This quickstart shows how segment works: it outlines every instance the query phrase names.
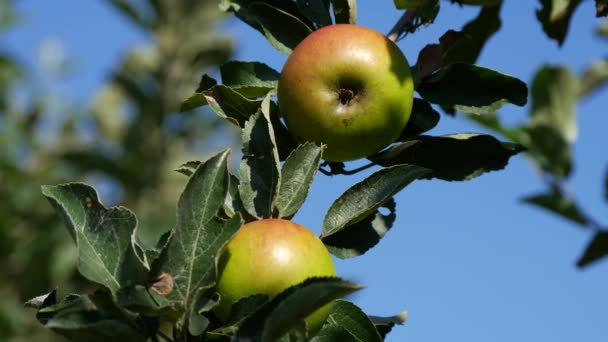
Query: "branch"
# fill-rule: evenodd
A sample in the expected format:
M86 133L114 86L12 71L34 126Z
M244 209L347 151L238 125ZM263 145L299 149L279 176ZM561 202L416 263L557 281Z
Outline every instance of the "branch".
M413 32L416 28L415 21L417 17L415 11L410 10L406 10L387 35L388 39L396 43L404 34Z

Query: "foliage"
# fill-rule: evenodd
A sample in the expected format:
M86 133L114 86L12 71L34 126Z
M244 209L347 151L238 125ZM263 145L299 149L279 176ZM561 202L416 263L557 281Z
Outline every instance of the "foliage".
M0 292L0 341L15 336L23 336L28 340L51 340L54 335L36 327L40 325L19 309L18 303L62 283L61 291L92 291L96 288L76 272L76 261L85 276L92 271L82 262L88 251L74 249L59 219L40 195L40 184L55 184L78 179L103 186L110 202L121 202L139 211L138 236L145 243L153 241L170 226L177 192L175 188L181 176L167 172L175 165L174 161L209 152L199 143L208 139L219 121L204 115L204 111L194 111L186 115L176 115L181 100L199 80L193 74L224 61L230 55L231 43L227 38L214 33L214 23L222 17L214 1L187 1L175 6L172 1L149 1L139 2L107 0L113 9L147 36L149 42L128 51L90 103L84 104L66 96L57 95L53 88L62 80L61 70L46 70L52 82L48 86L39 86L37 76L2 46L0 53L0 185L0 241L2 270ZM0 4L0 29L8 29L27 24L14 9L14 2L2 0ZM72 237L82 241L88 235L77 226ZM128 212L108 212L109 218L116 214L127 222ZM27 104L21 104L18 94L26 94ZM152 194L160 201L142 201ZM92 324L89 316L81 318ZM230 143L230 136L225 136L226 143Z
M571 145L576 138L575 107L579 98L590 95L608 80L605 61L594 64L579 77L563 66L541 66L530 86L531 110L529 122L512 128L501 124L496 112L504 105L524 106L528 101L528 86L519 79L474 63L485 43L499 29L501 1L451 1L480 5L480 14L459 31L450 31L421 51L415 67L417 97L410 122L394 145L368 158L369 164L359 169L347 170L344 164L322 162L324 147L309 143L296 145L281 121L274 95L279 73L261 62L230 61L220 66L221 83L205 73L196 91L182 103L192 72L225 59L228 50L221 40L200 39L199 25L186 25L184 21L205 22L212 2L147 1L148 11L142 11L130 1L109 0L116 8L155 39L156 49L131 54L114 74L104 96L118 96L121 106L107 106L107 101L93 108L95 123L100 127L99 146L66 143L51 156L71 169L34 170L50 174L34 178L55 184L71 176L100 172L116 181L124 193L119 201L143 213L141 222L125 207L104 207L93 187L80 183L43 186L42 192L63 219L77 250L69 261L77 263L82 283L79 293L58 298L56 289L27 301L26 306L37 309L36 318L44 326L71 339L156 341L160 338L181 341L205 340L298 341L382 341L395 325L404 323L405 314L382 318L369 315L343 297L362 288L341 278L311 278L271 298L252 296L235 303L229 320L221 323L212 312L219 299L214 289L220 252L243 222L264 218L291 218L304 202L317 170L329 175L351 174L372 166L379 169L338 197L324 216L322 239L332 254L341 258L357 257L377 245L391 227L397 214L394 196L418 179L464 181L505 168L510 158L524 151L545 176L549 191L526 198L525 202L545 209L592 230L594 236L578 264L582 267L608 254L606 229L585 213L562 188L572 169ZM274 48L287 55L309 33L331 23L356 23L356 1L221 0L218 8L235 16L265 36ZM144 197L176 181L170 181L164 169L171 161L171 144L176 140L201 138L213 124L207 121L201 132L189 124L194 114L172 114L180 104L183 112L205 107L241 130L243 155L237 172L231 171L230 149L226 149L205 160L183 163L177 170L188 177L177 203L177 220L172 229L158 237L171 220L168 202L146 207ZM548 37L562 44L567 36L570 18L581 1L543 0L536 16ZM398 8L409 9L388 36L396 39L434 21L441 7L438 0L394 1ZM505 142L486 134L456 133L440 137L427 134L441 121L438 110L470 119L511 141ZM2 144L24 140L28 147L39 108L11 118L10 99L1 98L2 114L24 137L5 137ZM23 203L35 203L28 190L25 202L13 201L6 218L39 226L53 226L56 218L45 208L32 217ZM317 336L307 336L303 318L329 301L335 301L328 318ZM33 180L18 160L6 159L1 166L13 185L19 182L31 187ZM136 107L136 121L118 126L110 114L119 112L125 101ZM9 81L19 76L15 62L7 56L0 66ZM189 128L168 133L162 125L172 115ZM67 121L64 137L78 139L71 122ZM606 15L606 2L597 0L597 15ZM14 232L6 222L0 231L9 240ZM116 142L121 150L113 154L106 144ZM18 192L1 195L19 199ZM58 234L57 246L67 240Z

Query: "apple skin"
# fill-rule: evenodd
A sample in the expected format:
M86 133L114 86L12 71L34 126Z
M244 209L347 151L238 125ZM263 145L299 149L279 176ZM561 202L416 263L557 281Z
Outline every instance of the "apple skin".
M278 85L278 105L288 129L299 142L309 141L327 144L323 159L330 161L348 161L368 156L380 150L396 140L408 121L412 107L414 86L408 61L399 48L391 41L380 33L370 29L350 24L338 24L324 27L312 33L296 46L283 68Z
M273 297L289 287L297 284L311 277L336 276L335 266L329 252L319 238L306 228L291 221L279 219L265 219L244 224L237 232L225 248L220 259L218 270L219 274L216 290L221 295L220 304L213 310L219 318L225 321L228 317L231 305L241 298L256 294L262 294ZM310 334L313 334L321 328L330 310L330 303L316 311L305 319Z

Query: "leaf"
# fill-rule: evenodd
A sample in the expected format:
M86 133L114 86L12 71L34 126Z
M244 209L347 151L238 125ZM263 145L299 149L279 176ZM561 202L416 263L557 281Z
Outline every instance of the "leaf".
M382 337L384 339L386 336L392 329L396 325L402 325L406 321L408 314L406 310L400 314L388 317L370 316L368 317L373 323L376 329Z
M237 325L245 319L254 313L270 300L269 296L258 294L241 298L231 306L229 315L227 320L225 326L232 326Z
M31 299L24 303L24 307L29 308L39 309L52 305L56 304L57 301L56 296L56 289L53 289L52 291L46 294L35 297Z
M428 131L435 127L438 123L440 119L440 114L432 108L432 106L425 100L414 98L414 100L411 114L406 126L400 135L399 140L404 140L408 138L416 136Z
M146 335L145 328L129 317L112 303L109 294L96 294L90 296L70 295L61 302L56 304L44 307L39 310L38 315L45 318L40 321L47 327L73 341L93 341L97 342L118 340L139 341L146 341Z
M445 52L444 57L444 64L463 63L474 64L479 57L483 48L492 35L499 31L501 26L500 13L502 2L499 0L497 5L493 6L486 6L482 7L477 17L465 25L461 31L462 35L458 41ZM496 3L498 1L490 0Z
M542 8L536 11L537 18L541 23L544 31L548 37L557 41L558 45L562 45L568 32L570 20L575 10L581 2L581 0L540 0Z
M361 309L352 303L344 300L337 300L332 303L331 311L327 319L327 323L344 328L346 330L359 341L372 342L376 341L381 342L382 339L371 320L368 317Z
M223 84L229 87L247 98L256 98L265 96L270 91L276 88L280 74L276 71L263 63L256 62L230 61L220 66L220 71Z
M331 0L335 20L336 24L356 24L357 16L357 7L356 0Z
M571 173L572 167L572 162L571 147L564 137L554 127L540 126L526 127L526 132L529 141L527 145L528 153L539 166L545 171L557 177L567 177Z
M467 113L481 114L494 112L507 102L520 106L526 105L528 90L526 84L518 79L493 70L470 64L455 63L442 68L431 76L421 80L417 90L424 99L432 103L448 107L454 107L458 110Z
M530 125L532 127L540 126L553 128L569 142L573 142L577 137L576 114L575 109L578 98L579 88L578 81L568 68L555 66L543 66L536 74L532 83L531 92L532 99Z
M581 97L590 95L602 87L606 86L608 83L608 60L604 59L599 61L594 62L591 66L584 71L580 79L580 89L579 94Z
M252 27L264 35L264 32L257 18L249 12L249 6L255 1L247 0L220 0L219 6L222 11L233 12L239 19ZM299 9L295 1L273 0L264 0L263 3L267 4L267 5L284 12L294 17L306 24L311 29L314 25ZM261 0L256 2L262 2Z
M194 161L189 161L180 165L175 171L176 171L185 175L189 177L193 174L201 163L200 161L196 160Z
M238 126L243 127L244 123L254 114L259 110L261 104L261 100L252 100L248 99L230 87L223 85L215 85L208 89L196 93L182 103L180 111L188 111L208 104L212 110L219 116Z
M362 287L351 282L333 277L310 278L299 284L291 287L282 292L246 319L239 328L234 338L238 340L267 341L275 341L285 334L291 329L300 324L303 319L318 309L332 301L361 289Z
M481 134L456 134L439 137L427 136L420 136L416 138L417 143L408 142L397 144L377 155L368 159L382 166L389 166L399 164L411 164L420 166L431 170L424 178L436 178L448 181L460 181L473 179L486 172L500 170L507 165L509 158L523 151L523 147L516 144L501 142L489 135Z
M323 237L323 242L333 255L343 259L354 257L364 254L368 250L377 244L384 235L391 229L396 217L396 204L392 198L380 206L389 212L385 214L377 210L362 220L346 227L336 233Z
M585 267L594 262L608 255L608 231L598 231L594 236L591 242L589 243L580 259L577 261L577 266L581 268Z
M54 186L42 186L42 193L62 216L77 247L78 259L78 270L84 277L107 288L114 294L120 287L144 283L147 277L147 271L136 255L132 239L134 230L137 224L137 219L131 211L123 207L116 207L106 208L99 202L97 193L94 189L87 185L79 183L72 183Z
M324 219L322 230L322 238L334 234L348 226L352 225L362 220L370 215L397 193L413 181L427 174L430 171L421 167L410 165L397 165L379 170L360 182L351 187L336 200L329 209Z
M577 136L576 116L575 109L578 98L579 88L577 80L567 68L554 66L545 66L537 72L532 83L531 95L532 101L528 133L530 137L529 147L531 154L537 162L545 171L561 177L568 176L571 170L571 160L569 144L573 142Z
M536 195L524 198L523 201L540 207L571 221L582 225L586 225L589 223L587 218L580 210L574 202L563 194L557 191L554 191L549 193Z
M393 0L394 4L397 9L416 10L427 5L427 4L431 2L431 0Z
M294 48L305 38L312 32L312 29L296 17L288 13L277 8L261 2L254 2L248 9L248 15L252 16L259 23L263 33L272 46L284 54L289 55Z
M596 10L596 17L604 17L608 16L608 0L595 0Z
M177 313L189 315L198 297L199 290L209 288L215 284L217 269L217 260L219 252L243 223L239 214L227 220L222 220L216 216L223 204L229 187L229 174L227 165L231 151L227 149L215 155L200 165L192 175L179 199L177 209L177 222L171 240L157 261L154 268L159 276L156 284L152 286L168 300L170 304Z
M267 113L268 108L251 117L245 125L242 132L243 140L243 156L240 166L240 177L239 192L243 206L250 215L257 218L268 218L272 216L276 194L279 190L280 178L279 160L273 130L268 118ZM269 96L265 101L269 102Z
M293 217L304 202L316 173L319 167L323 151L325 147L320 147L312 143L305 143L292 152L286 160L281 171L281 182L275 203L275 207L278 212L278 218L285 218Z
M358 340L348 332L345 328L331 324L325 324L322 328L311 340L311 342L362 342Z
M136 285L134 286L124 287L119 290L116 295L116 301L118 305L132 311L141 313L150 316L156 316L167 313L167 309L170 303L165 297L161 295L152 288L148 288L141 285Z
M300 11L311 21L317 24L318 28L325 26L332 25L332 20L329 11L329 0L297 0L296 2Z

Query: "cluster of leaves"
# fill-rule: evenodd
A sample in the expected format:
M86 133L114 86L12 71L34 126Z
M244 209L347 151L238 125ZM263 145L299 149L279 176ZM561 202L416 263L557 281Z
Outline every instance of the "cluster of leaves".
M580 268L608 255L608 229L579 207L565 189L565 183L572 172L572 145L577 138L576 105L579 100L589 96L608 82L608 61L604 59L593 63L579 76L574 75L567 66L545 65L537 71L532 80L530 117L528 122L514 127L507 127L501 123L496 112L498 108L492 105L486 107L481 111L450 103L448 92L438 97L449 103L435 102L450 114L455 110L467 114L469 119L506 137L519 146L524 146L530 159L541 171L548 188L546 192L523 198L524 202L547 210L567 220L590 230L594 236L577 263ZM419 75L423 78L434 74L439 65L456 61L474 62L484 44L501 26L499 17L501 0L482 0L473 2L492 6L484 7L477 18L465 25L460 32L448 31L441 37L439 45L429 45L421 52L417 65ZM540 0L541 7L536 14L544 32L561 46L565 41L573 13L582 2L579 0ZM410 1L394 1L398 7L427 14L430 9L438 10L439 2L434 0ZM597 17L608 15L608 2L604 0L595 0ZM512 87L514 91L507 95L516 103L525 104L525 98ZM479 82L469 82L465 87L481 85L490 93L492 88ZM598 29L598 34L604 37L608 36L605 25ZM457 81L470 76L460 73L452 80ZM454 82L453 94L459 94L461 90ZM453 2L470 3L474 1L461 0ZM417 90L425 97L425 89ZM608 173L603 184L608 184ZM605 194L608 201L608 185Z
M314 278L292 287L273 298L253 295L234 304L227 322L219 322L212 311L220 299L214 288L217 276L217 261L223 247L244 222L266 218L291 218L303 204L317 170L328 164L327 174L348 173L342 163L322 163L323 147L310 143L297 145L281 121L279 109L274 99L279 73L261 62L231 61L220 66L221 83L205 74L195 94L182 103L183 112L206 106L242 131L243 154L237 174L229 171L230 150L224 150L203 162L191 161L176 169L189 178L177 204L177 223L152 248L139 241L136 215L122 207L104 208L93 188L79 183L43 187L43 192L65 220L78 251L78 271L97 288L84 295L71 294L58 301L56 291L29 301L27 305L38 309L37 318L45 326L72 339L186 340L323 341L381 341L395 324L404 323L404 315L381 318L367 315L352 303L340 298L361 288L356 284L337 278ZM499 122L495 112L506 103L522 106L527 103L528 86L517 78L474 64L486 41L500 28L500 1L480 1L480 14L459 31L447 31L438 43L423 48L413 69L417 94L410 121L395 144L367 159L380 169L350 188L335 200L324 217L321 238L333 255L342 258L355 257L374 247L392 226L396 216L395 195L416 179L464 181L504 167L512 156L525 150L550 175L563 178L570 173L568 146L575 134L572 128L574 100L562 94L577 96L579 87L572 88L573 76L562 68L544 68L532 84L532 113L529 125L506 129ZM220 6L264 35L275 49L287 54L310 33L326 24L356 22L356 1L302 1L272 0L255 2L222 0ZM441 119L436 107L451 115L460 112L512 140L504 143L487 134L426 135ZM397 37L421 24L431 23L439 10L439 1L394 1L415 14L396 28ZM530 202L554 210L579 223L588 224L588 218L564 202L553 202L558 197L554 194L533 197ZM330 301L336 303L317 336L306 336L302 318ZM605 82L605 69L587 75L586 92ZM550 2L544 2L558 17L537 16L562 28L564 15ZM606 245L607 237L598 233L591 255L598 256L597 245ZM579 1L573 1L562 11L574 10ZM546 144L547 139L557 139L565 144ZM558 30L544 27L550 36ZM127 10L130 3L118 1Z
M220 66L221 83L207 75L202 76L197 92L181 104L184 111L207 105L221 117L240 128L242 134L243 154L237 175L228 170L229 150L221 152L204 162L191 161L177 169L190 178L178 202L176 227L164 235L153 249L138 242L135 215L125 208L103 208L92 188L78 183L44 187L43 191L66 220L77 246L80 273L101 287L90 296L71 295L58 302L54 293L29 301L29 305L38 309L38 318L46 326L69 337L107 336L108 324L116 327L111 332L123 332L135 340L165 336L162 329L163 321L172 326L173 339L249 339L267 341L283 338L301 340L306 339L301 319L326 303L359 289L358 285L336 278L310 279L285 291L273 299L250 297L235 304L228 322L218 322L212 312L219 299L213 288L217 277L217 261L223 247L243 222L266 218L291 218L304 202L316 172L321 166L323 147L309 143L297 145L281 121L278 107L274 99L279 73L261 62L231 61ZM447 110L485 113L507 103L522 105L527 101L527 86L518 79L472 64L470 51L455 44L449 58L443 58L429 70L432 61L422 53L417 66L416 90L422 96L416 100L411 120L398 141L388 149L368 158L380 169L346 191L333 202L324 219L321 238L333 255L346 259L362 254L377 244L392 225L396 216L396 204L392 197L413 181L421 178L459 181L471 179L485 172L504 168L510 157L523 150L519 145L501 142L489 135L456 134L439 137L423 135L438 123L439 115L431 105L436 104ZM222 1L220 6L265 35L274 47L287 54L312 31L330 23L355 23L355 1L299 1L260 1L256 2ZM404 316L381 318L368 316L349 301L340 300L333 308L325 325L313 341L380 341L393 325L403 322ZM463 77L476 80L469 88L455 87L455 82ZM332 169L344 167L333 163Z
M274 298L255 296L242 299L233 306L228 322L221 324L211 311L221 298L214 290L219 257L223 247L244 222L244 217L286 217L294 214L303 202L321 158L322 148L312 144L304 144L295 149L277 173L272 199L251 195L254 190L264 191L264 184L245 180L229 172L230 150L224 150L204 162L192 161L177 169L190 177L177 204L177 222L174 228L161 237L155 248L145 248L137 241L137 219L131 211L123 207L104 208L93 188L80 183L43 187L43 193L65 220L77 248L79 272L98 287L93 293L85 295L71 294L58 301L56 291L27 301L26 305L38 309L37 318L45 326L73 340L89 340L126 339L134 341L158 340L159 336L180 341L197 339L274 341L282 338L306 340L306 329L301 329L303 318L327 303L360 289L359 285L337 278L312 278L286 290ZM367 316L352 303L341 299L333 305L327 322L313 341L337 341L347 337L351 340L378 341L395 325L403 322L404 316L380 318ZM249 153L243 157L240 172L246 174L250 168L267 167L258 163L267 156L263 149L254 151L252 143L270 142L271 128L263 112L247 121L243 133ZM369 203L366 208L352 209L362 199L347 193L328 212L326 219L330 235L355 219L354 214L362 215L374 209L375 203ZM367 184L360 187L373 194L380 204L389 184L382 186L383 174L379 174ZM402 166L389 171L401 171L401 188L424 170L414 166ZM279 186L288 180L289 186ZM375 190L379 184L384 191Z
M202 142L211 137L219 120L200 111L177 116L180 101L190 92L198 77L191 74L194 69L199 73L209 66L224 62L232 52L230 40L215 33L215 23L223 17L215 1L181 1L179 5L167 0L133 1L107 0L118 16L124 15L129 24L149 38L145 45L131 49L113 70L90 103L57 93L56 86L64 80L61 70L41 69L42 78L26 67L27 63L11 55L10 45L1 44L0 53L0 185L0 269L0 340L10 340L17 335L30 341L53 341L56 335L41 327L29 312L22 310L22 302L60 283L63 291L90 291L90 283L77 272L75 265L76 253L60 219L40 194L40 184L55 184L75 180L84 180L105 185L112 202L120 201L139 211L144 240L152 240L172 224L174 204L182 177L168 173L176 160L190 159L192 154L210 153ZM28 17L14 9L16 1L0 0L0 30L18 30L36 24L25 21ZM224 137L227 144L234 140L227 133ZM153 193L156 201L143 201ZM61 66L71 66L67 60Z
M476 19L465 25L461 31L448 31L439 40L439 44L429 45L420 52L416 70L423 83L428 79L441 78L445 84L445 92L436 94L429 93L428 85L418 86L417 91L428 101L439 105L448 113L460 112L466 114L469 119L504 136L518 146L524 147L532 162L540 169L547 186L547 192L525 197L524 202L550 211L569 221L589 229L594 236L577 263L580 268L608 255L608 229L580 208L564 188L573 168L571 147L577 137L576 120L576 105L579 100L588 96L608 82L608 60L596 61L578 77L566 66L545 65L538 70L532 81L530 117L528 122L514 127L507 127L501 123L497 114L501 101L507 100L523 106L526 102L526 92L512 80L507 91L500 89L505 99L498 99L496 90L506 85L480 82L478 76L465 72L463 66L457 66L458 62L474 63L487 40L500 29L500 17L501 1L491 0L472 1L453 0L461 4L473 3L486 5L480 12ZM541 6L536 15L545 33L561 46L565 41L573 14L580 4L581 0L540 0ZM439 10L439 0L395 0L396 7L410 10L423 19L432 21ZM452 101L451 96L460 97L470 87L476 87L468 101L474 102L487 100L486 106L470 107L465 103ZM604 0L595 0L597 17L608 15L608 2ZM446 71L440 69L447 64L452 64L452 75L445 75ZM604 37L608 36L601 27L597 33ZM459 81L467 79L465 87ZM608 172L604 183L608 185ZM431 85L430 90L437 90Z

